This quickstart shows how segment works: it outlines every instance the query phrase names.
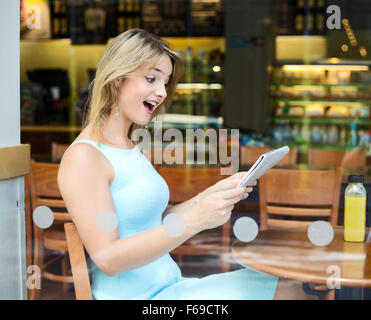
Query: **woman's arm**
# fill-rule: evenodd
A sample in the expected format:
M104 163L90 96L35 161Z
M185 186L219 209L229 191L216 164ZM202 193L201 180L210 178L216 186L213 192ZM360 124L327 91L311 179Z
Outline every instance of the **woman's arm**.
M97 215L101 212L114 211L114 208L110 192L110 180L113 176L113 168L99 151L87 144L78 144L69 148L65 153L60 165L58 176L58 183L68 210L89 255L96 265L106 274L112 276L118 273L142 266L151 262L171 251L197 233L201 231L184 216L187 226L186 230L180 237L174 237L167 234L163 226L125 238L119 240L117 227L113 232L106 232L100 229L96 222ZM191 210L197 210L196 205Z
M177 237L167 234L163 225L151 230L121 239L119 239L117 227L114 231L110 232L103 231L96 223L97 215L102 212L114 212L114 207L110 191L110 183L113 179L114 175L112 166L98 150L88 144L76 144L64 152L58 175L58 184L68 210L89 255L96 265L109 276L145 265L159 258L177 247L188 239L202 230L214 228L223 224L228 220L235 203L239 201L245 194L246 188L235 188L241 179L243 172L220 181L203 192L198 204L192 205L192 199L178 206L182 210L178 212L183 218L186 224L186 228L183 234Z

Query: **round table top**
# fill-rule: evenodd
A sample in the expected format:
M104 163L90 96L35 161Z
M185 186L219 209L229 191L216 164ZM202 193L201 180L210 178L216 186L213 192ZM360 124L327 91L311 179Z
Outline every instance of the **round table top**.
M294 279L305 282L330 285L334 288L338 288L342 286L351 287L371 287L371 230L367 228L364 242L344 242L344 231L343 227L334 227L334 239L327 246L315 246L308 238L306 229L295 229L289 230L275 229L264 231L260 231L257 237L251 242L244 242L237 240L232 244L232 254L238 261L244 265L263 272L282 278Z

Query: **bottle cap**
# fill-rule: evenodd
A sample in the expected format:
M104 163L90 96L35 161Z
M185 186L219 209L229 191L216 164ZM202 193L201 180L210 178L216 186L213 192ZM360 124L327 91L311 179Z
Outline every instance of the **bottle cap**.
M348 182L357 183L363 183L364 181L364 176L362 175L349 175L348 178Z

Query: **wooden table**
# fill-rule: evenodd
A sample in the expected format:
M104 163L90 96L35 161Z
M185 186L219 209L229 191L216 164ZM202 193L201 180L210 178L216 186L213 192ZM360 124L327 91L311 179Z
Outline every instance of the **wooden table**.
M320 247L312 244L308 238L306 229L284 230L275 230L261 231L253 242L242 242L238 240L232 244L232 255L244 265L269 274L282 278L294 279L308 283L324 284L328 286L334 285L337 289L336 284L346 287L356 287L371 288L371 229L367 227L366 232L365 243L345 242L343 239L343 227L334 227L334 237L331 243L326 246Z

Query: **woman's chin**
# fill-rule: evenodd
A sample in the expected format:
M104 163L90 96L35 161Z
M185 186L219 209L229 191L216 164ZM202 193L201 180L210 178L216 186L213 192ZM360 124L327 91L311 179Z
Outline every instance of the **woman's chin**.
M133 123L137 125L138 126L143 126L143 127L147 125L149 125L149 121L134 121Z

